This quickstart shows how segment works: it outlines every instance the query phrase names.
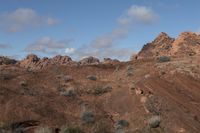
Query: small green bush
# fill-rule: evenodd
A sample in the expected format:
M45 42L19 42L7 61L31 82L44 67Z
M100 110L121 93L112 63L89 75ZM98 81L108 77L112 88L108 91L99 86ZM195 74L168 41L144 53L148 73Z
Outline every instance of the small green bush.
M154 128L159 127L161 121L160 116L152 116L152 117L148 119L148 123L150 128Z
M21 80L20 85L25 87L26 86L28 85L27 81L22 81Z
M158 62L162 63L163 62L169 62L171 60L170 57L166 56L160 56L162 57L158 57Z
M76 95L76 92L74 88L70 88L65 91L61 91L60 94L60 95L68 97L72 97Z
M112 86L108 85L102 86L104 85L95 85L93 86L87 90L87 93L97 95L101 95L105 93L113 91L112 90Z
M52 133L52 130L50 128L46 127L41 127L37 128L34 132L35 133Z
M85 133L78 127L65 127L61 128L61 129L60 133Z
M122 128L127 127L129 126L129 122L126 120L123 119L118 121L116 126L117 126L118 129Z
M88 75L87 78L88 79L95 81L97 80L97 77L94 75Z
M132 76L133 74L133 70L134 72L133 67L132 65L128 65L127 68L127 76Z
M86 123L93 123L95 121L94 114L91 112L86 111L82 113L81 116L82 121L84 121Z

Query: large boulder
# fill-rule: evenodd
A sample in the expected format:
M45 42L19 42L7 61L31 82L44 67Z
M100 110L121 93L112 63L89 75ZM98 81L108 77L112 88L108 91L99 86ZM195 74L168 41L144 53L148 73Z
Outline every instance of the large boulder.
M91 56L90 57L84 58L78 62L80 63L78 64L85 65L92 65L99 64L100 63L99 59Z
M71 61L72 63L72 61L71 57L67 56L64 56L58 55L52 58L52 63L54 63L62 65L69 64Z

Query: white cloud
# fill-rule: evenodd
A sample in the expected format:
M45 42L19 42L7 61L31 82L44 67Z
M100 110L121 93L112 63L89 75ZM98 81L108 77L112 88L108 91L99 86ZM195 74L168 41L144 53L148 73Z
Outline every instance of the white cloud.
M73 54L75 51L75 49L73 48L66 48L65 51L66 54Z
M115 57L119 57L120 59L125 58L127 58L127 55L129 55L129 57L133 54L133 50L128 49L125 48L121 49L116 46L119 40L120 40L126 37L128 34L133 28L135 26L139 24L149 24L154 22L157 20L158 16L152 9L144 6L133 5L128 9L126 11L121 17L119 17L117 21L118 25L118 26L109 33L105 34L94 39L87 47L89 47L89 50L88 48L83 50L84 49L79 50L80 57L83 56L88 56L91 54L97 57Z
M59 21L56 19L49 17L42 16L38 14L35 10L27 8L19 8L12 12L8 12L0 14L0 20L1 18L0 24L0 28L5 30L9 32L17 32L26 29L30 29L32 27L43 25L53 25L58 23Z
M132 7L128 9L127 13L127 17L133 19L135 19L141 22L146 23L152 22L156 20L157 16L152 9L148 8L149 7L141 6L133 5Z
M72 39L60 40L56 40L52 38L47 36L48 37L43 37L37 40L33 43L29 45L28 46L25 50L25 51L30 52L40 52L48 54L58 54L66 52L66 47L68 47L73 40Z

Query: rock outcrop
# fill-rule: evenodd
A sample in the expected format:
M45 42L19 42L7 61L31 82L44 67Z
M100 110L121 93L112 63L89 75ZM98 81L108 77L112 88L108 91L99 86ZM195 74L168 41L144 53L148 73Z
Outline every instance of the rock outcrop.
M103 63L104 64L113 64L121 62L120 61L116 59L106 58L104 58Z
M12 64L16 64L18 62L14 59L11 59L7 57L3 56L0 56L0 65L7 65Z
M52 58L49 58L45 57L41 59L35 55L33 54L28 55L24 60L23 60L19 62L19 64L22 68L23 67L35 70L40 69L44 69L42 68L47 67L53 65L71 65L75 63L76 62L73 62L71 58L68 56L64 56L58 55Z
M84 58L78 62L80 63L78 64L85 65L92 65L99 64L100 63L99 59L91 56L90 57Z
M184 56L198 54L200 53L200 35L190 32L184 32L179 35L176 39L169 37L166 33L162 32L163 33L160 33L156 39L150 43L145 44L142 49L137 55L137 58L149 58L161 56L165 55L170 56Z

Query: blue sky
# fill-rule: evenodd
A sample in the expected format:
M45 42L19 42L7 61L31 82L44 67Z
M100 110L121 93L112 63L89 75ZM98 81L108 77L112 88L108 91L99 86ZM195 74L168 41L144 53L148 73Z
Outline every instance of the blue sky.
M128 60L131 54L139 51L145 43L152 41L160 32L166 32L172 37L177 37L180 32L187 31L200 32L200 18L199 16L200 10L199 6L200 2L199 0L120 0L0 0L0 55L11 56L19 59L24 58L27 54L34 53L42 57L46 56L51 57L58 54L71 56L75 60L91 55L102 59L106 57L117 58L123 60Z

